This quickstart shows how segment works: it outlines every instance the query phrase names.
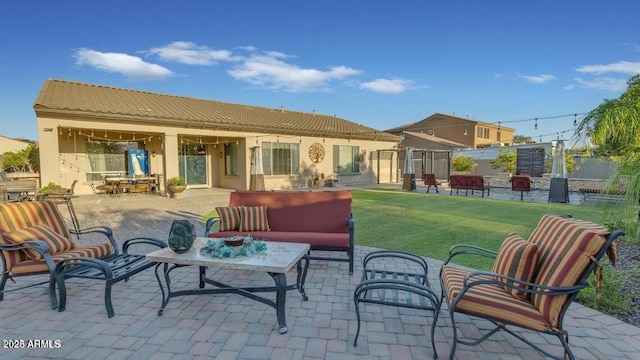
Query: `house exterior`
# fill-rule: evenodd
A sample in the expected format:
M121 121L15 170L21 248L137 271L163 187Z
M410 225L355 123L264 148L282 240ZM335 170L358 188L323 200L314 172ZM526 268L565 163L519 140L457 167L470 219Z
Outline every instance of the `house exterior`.
M7 152L13 152L17 153L25 149L30 145L36 142L24 139L11 138L0 135L0 156Z
M487 123L439 113L436 113L420 121L410 124L386 130L385 131L392 134L400 136L405 131L425 134L457 143L465 145L473 149L491 146L491 144L500 143L507 145L512 143L515 130L516 129L494 124Z
M159 182L160 191L164 191L167 179L178 176L186 178L188 188L216 187L239 190L249 189L257 176L264 181L264 190L300 188L322 185L326 181L346 185L394 181L398 158L387 154L381 165L379 149L397 148L400 137L339 118L321 114L222 102L53 79L48 79L44 84L34 104L39 136L42 184L51 182L68 187L77 179L76 194L89 194L110 175L132 175L128 154L135 152L144 158L144 174L155 175Z

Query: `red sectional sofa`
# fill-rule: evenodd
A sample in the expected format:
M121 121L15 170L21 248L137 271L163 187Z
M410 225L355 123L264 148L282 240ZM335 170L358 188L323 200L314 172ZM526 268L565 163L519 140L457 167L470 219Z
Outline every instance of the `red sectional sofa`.
M468 193L468 190L472 190L472 195L474 190L482 191L482 196L483 198L486 189L488 197L490 193L489 183L485 183L483 177L480 175L455 174L450 176L450 181L449 183L451 191L450 194L452 194L455 188L457 194L460 189L466 190L465 197Z
M217 238L238 235L246 236L250 235L255 239L271 241L308 243L311 247L310 259L321 260L344 261L349 263L349 273L353 274L354 248L354 222L351 212L352 195L350 191L319 191L265 192L237 191L230 194L229 208L266 206L266 221L268 225L268 230L256 231L244 231L240 229L228 231L220 231L214 228L216 222L220 223L220 218L212 218L207 221L205 236ZM313 256L313 251L333 251L346 253L346 257L330 256Z

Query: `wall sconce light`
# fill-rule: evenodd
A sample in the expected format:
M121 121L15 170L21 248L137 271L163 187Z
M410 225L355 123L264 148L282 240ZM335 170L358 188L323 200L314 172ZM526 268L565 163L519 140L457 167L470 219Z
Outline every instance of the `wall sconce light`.
M465 126L464 132L464 136L467 136L468 134L467 128Z
M219 158L222 158L223 157L223 153L221 150L219 153Z
M155 158L157 154L156 155L156 151L152 151L152 157L154 157Z

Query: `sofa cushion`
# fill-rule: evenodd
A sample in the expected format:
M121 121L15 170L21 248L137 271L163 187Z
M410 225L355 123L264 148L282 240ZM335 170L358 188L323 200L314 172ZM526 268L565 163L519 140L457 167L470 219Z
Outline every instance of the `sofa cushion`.
M74 244L70 239L66 238L52 230L51 228L45 225L36 225L26 228L7 232L2 235L7 243L18 244L31 240L41 240L48 244L50 249L50 254L55 254L69 250L74 249ZM43 257L39 252L32 249L25 249L23 250L30 259L35 260L39 260Z
M600 229L586 222L578 221L574 219L551 215L544 215L528 240L538 245L537 273L534 278L534 282L541 285L562 287L576 285L592 262L592 258L602 249L606 242ZM542 294L533 294L531 301L554 326L558 326L558 316L566 300L566 296L546 296Z
M493 272L523 281L530 282L533 276L535 268L537 256L537 245L533 244L514 233L511 233L502 244L493 265ZM505 290L512 295L522 299L527 299L527 293L517 289L526 287L526 286L497 276L496 280L508 284L513 284L516 288L505 286Z
M241 206L239 210L240 214L240 224L239 231L249 232L258 231L270 231L267 215L267 206Z
M53 255L52 254L52 259L56 264L62 260L73 258L81 257L102 258L114 252L113 246L109 243L104 244L90 245L76 245L74 249ZM16 275L39 273L46 273L50 271L45 261L42 259L40 260L26 260L15 264L8 271Z
M237 235L246 236L251 236L257 240L285 242L306 243L313 247L324 247L345 248L349 248L349 234L337 233L324 233L298 232L272 231L233 232L218 232L210 233L209 237L215 238L235 236Z
M482 284L470 288L456 305L456 311L519 326L536 331L544 331L553 327L530 302L521 300L507 293L502 285L490 284ZM444 265L441 274L442 282L446 288L444 289L450 306L463 288L465 277L469 275L470 271ZM470 281L493 280L491 276L486 275L474 276Z
M240 224L240 207L215 207L216 210L219 216L220 226L220 231L235 231L239 230Z

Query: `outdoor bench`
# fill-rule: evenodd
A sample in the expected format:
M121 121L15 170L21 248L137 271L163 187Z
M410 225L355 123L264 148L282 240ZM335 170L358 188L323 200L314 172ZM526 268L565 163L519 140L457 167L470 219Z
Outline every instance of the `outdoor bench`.
M604 199L612 197L624 197L626 194L626 189L622 188L611 189L607 189L600 187L583 187L579 189L581 197L584 202L591 198L596 199Z
M292 191L270 192L237 191L230 194L229 207L216 207L219 217L207 219L205 230L205 236L216 238L235 236L251 236L256 239L271 241L307 243L311 246L309 259L348 262L349 274L353 274L354 244L354 220L351 213L352 195L350 191ZM313 255L313 251L324 251L345 253L346 257ZM212 229L217 222L219 229Z
M468 190L472 190L472 195L474 191L482 191L482 196L483 198L486 189L488 197L490 194L490 187L489 183L485 183L482 175L455 174L450 176L450 180L449 185L451 190L450 194L452 194L455 188L457 194L459 190L465 190L465 196L468 195Z

